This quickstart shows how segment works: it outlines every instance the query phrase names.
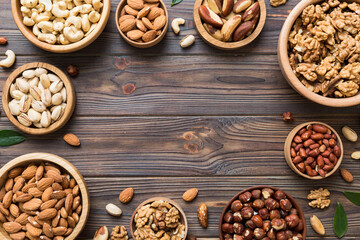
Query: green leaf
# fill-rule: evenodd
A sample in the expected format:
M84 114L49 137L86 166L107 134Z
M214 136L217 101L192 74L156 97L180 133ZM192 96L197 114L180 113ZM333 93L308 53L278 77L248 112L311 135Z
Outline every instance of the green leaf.
M178 4L182 2L184 0L172 0L171 6L177 5Z
M344 191L343 193L350 201L359 206L360 206L360 192L352 192Z
M18 132L11 130L0 130L0 145L1 147L15 145L13 144L17 144L25 140L26 139L23 135Z
M335 212L334 219L333 223L334 231L338 237L338 238L342 238L343 237L347 230L348 223L347 222L347 216L345 211L342 205L338 202L337 201L337 206Z

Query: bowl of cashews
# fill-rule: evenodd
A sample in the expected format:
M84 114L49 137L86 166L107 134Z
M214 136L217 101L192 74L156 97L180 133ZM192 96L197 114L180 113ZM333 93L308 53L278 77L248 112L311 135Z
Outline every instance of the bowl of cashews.
M12 0L11 3L12 12L15 22L22 33L31 43L44 50L57 53L67 53L77 51L87 46L97 39L104 29L107 23L110 13L110 0Z

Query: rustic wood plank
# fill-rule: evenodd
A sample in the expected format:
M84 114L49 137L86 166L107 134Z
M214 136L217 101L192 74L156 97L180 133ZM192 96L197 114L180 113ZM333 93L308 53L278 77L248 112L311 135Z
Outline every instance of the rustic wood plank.
M56 133L40 137L30 136L26 142L4 149L0 163L3 164L15 157L29 152L42 151L57 154L64 157L75 164L85 176L206 176L213 175L224 176L272 176L283 175L293 179L306 180L294 174L287 165L283 156L283 145L287 135L293 127L303 122L317 120L326 122L339 131L344 124L348 125L360 133L360 125L357 118L353 116L315 117L296 117L296 123L292 124L284 123L280 116L212 117L128 117L121 118L103 117L81 117L75 116L63 129ZM357 181L360 176L360 169L359 162L350 158L350 154L360 147L359 143L351 143L343 138L345 149L345 157L342 166L352 171ZM67 132L72 132L80 138L82 144L80 148L74 148L67 145L61 138ZM0 129L13 128L7 120L2 117L0 123ZM337 172L328 181L343 181Z
M360 216L360 207L355 206L344 197L341 191L349 188L347 183L340 181L323 183L323 180L314 186L314 182L292 180L287 177L251 177L247 176L239 177L229 177L186 177L146 178L142 177L138 178L86 178L91 197L91 213L85 230L81 235L85 239L89 239L99 226L106 224L109 228L117 224L125 225L129 230L129 223L131 215L138 204L151 197L158 196L163 196L171 198L181 205L187 216L189 223L189 232L197 236L204 237L214 237L218 236L218 223L221 212L227 201L234 195L241 190L252 186L264 184L276 186L286 191L290 194L297 200L304 210L307 223L307 227L309 239L319 239L310 226L309 219L312 214L316 214L322 221L327 231L327 239L336 239L332 229L333 214L336 206L337 200L342 203L348 215L349 227L345 239L351 239L350 237L359 237L359 231L360 223L358 220ZM326 187L330 190L332 203L328 209L323 210L313 209L307 205L308 201L306 198L309 190L319 186ZM197 208L199 204L205 202L209 209L209 226L207 230L202 229L197 220ZM118 199L118 195L122 189L132 186L135 190L135 195L133 201L126 205L120 203ZM192 187L197 187L199 190L199 194L195 201L190 203L185 203L181 198L183 192ZM105 205L110 202L114 203L122 208L123 214L120 218L110 217L105 210ZM352 189L358 189L360 186L358 182L353 184Z
M276 56L272 55L246 55L241 58L229 56L210 57L206 56L182 56L142 57L138 56L116 57L74 57L70 55L55 58L45 55L36 57L36 61L42 61L50 63L64 70L69 63L76 63L80 70L79 76L73 80L77 94L77 102L76 115L217 115L250 115L281 114L287 111L291 111L295 114L351 114L358 110L359 106L348 108L335 108L325 107L314 103L301 96L290 87L283 77L279 68ZM34 57L18 57L16 65L12 69L0 70L0 89L2 89L4 82L13 69L26 63L35 61ZM123 93L122 86L132 82L137 89L131 94L127 95Z

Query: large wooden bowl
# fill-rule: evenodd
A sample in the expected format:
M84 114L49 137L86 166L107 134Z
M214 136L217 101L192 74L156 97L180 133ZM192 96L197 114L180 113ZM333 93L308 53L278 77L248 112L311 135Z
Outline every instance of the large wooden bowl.
M4 111L10 122L16 126L20 130L26 133L34 135L42 135L51 133L56 131L63 127L68 121L71 117L74 111L76 103L76 97L75 90L70 80L61 70L54 66L50 64L39 62L32 62L24 65L18 68L10 74L3 88L2 95L2 103ZM50 71L57 75L63 82L66 89L67 97L67 105L64 113L62 117L56 122L52 124L47 128L41 128L41 129L34 127L27 127L18 122L15 116L11 114L8 103L10 102L11 98L10 93L10 89L11 85L22 72L28 69L38 68L36 67L41 67Z
M121 12L124 7L127 3L127 0L121 0L118 5L115 16L115 22L118 30L123 39L130 45L134 47L141 48L148 48L154 46L160 42L165 36L167 32L169 19L168 18L168 12L165 4L163 0L159 0L159 7L163 9L165 13L166 19L166 23L162 30L161 34L151 41L147 42L137 42L130 39L121 31L119 23L119 19L121 16Z
M52 163L57 165L71 175L75 180L79 187L81 195L82 203L82 211L80 216L79 221L71 234L64 239L67 240L71 240L75 239L80 233L83 229L85 225L89 215L90 208L89 195L87 187L85 182L82 176L76 168L71 163L64 159L58 156L52 154L44 153L30 153L18 157L12 160L3 166L0 170L0 187L4 184L7 177L8 171L16 167L21 166L26 166L31 163L47 162ZM1 224L0 229L0 239L11 239Z
M335 98L325 97L311 91L306 88L300 81L296 76L291 67L289 58L288 53L288 38L292 27L297 18L301 15L302 11L309 5L318 3L323 1L321 0L301 0L290 13L283 25L279 38L278 43L278 48L277 50L279 62L283 75L288 82L292 88L302 95L310 100L323 105L333 107L347 107L356 105L360 104L360 93L352 97L344 98ZM360 2L360 0L355 0L355 2Z
M222 50L232 50L240 48L249 44L256 39L261 32L264 26L266 19L266 5L264 0L258 0L260 7L260 16L256 27L252 34L248 36L242 40L235 42L224 42L216 39L209 34L205 29L202 21L200 17L198 10L204 0L195 0L193 12L193 16L196 29L200 36L205 42L211 46L215 47Z
M263 185L259 185L261 186L256 186L243 190L235 195L227 204L225 208L223 209L219 222L219 236L220 240L224 240L221 227L224 222L223 218L226 213L230 208L232 202L238 199L239 196L245 192L249 191L250 192L253 190L267 188L273 189L274 191L275 192L279 190L283 191L288 199L289 199L293 206L293 208L297 209L299 217L303 224L304 228L301 234L302 234L303 240L307 239L306 238L306 222L304 214L302 209L295 199L290 195L284 191L276 187L269 186Z
M149 199L148 199L143 202L137 207L132 215L130 222L130 232L133 239L135 239L134 233L136 229L134 219L137 212L141 207L147 204L151 203L155 201L161 200L165 201L169 203L173 206L177 208L180 213L181 218L180 221L181 223L185 225L185 234L183 240L186 239L187 234L188 230L188 224L186 216L179 204L178 204L174 201L168 198L162 197L154 197Z
M26 38L32 43L36 46L44 50L57 53L67 53L77 51L89 45L98 38L104 29L106 25L110 15L111 4L111 0L103 0L103 8L101 13L101 17L98 24L92 32L87 36L77 42L65 45L54 45L41 41L34 35L32 31L32 27L28 27L23 24L23 18L22 14L20 10L21 5L20 0L11 0L11 5L13 17L15 22L19 29Z
M309 179L316 180L320 180L328 177L335 173L340 166L343 159L343 154L344 150L342 142L340 137L338 133L330 126L322 122L317 122L313 121L315 122L309 122L301 124L295 127L288 135L285 142L284 147L284 153L285 159L288 165L294 172L303 177ZM310 124L318 124L323 125L330 129L336 135L337 139L337 143L341 150L341 156L339 157L337 162L333 169L324 176L326 177L322 177L318 175L313 177L299 171L296 167L292 160L290 152L291 146L291 144L295 136L298 132L301 129Z

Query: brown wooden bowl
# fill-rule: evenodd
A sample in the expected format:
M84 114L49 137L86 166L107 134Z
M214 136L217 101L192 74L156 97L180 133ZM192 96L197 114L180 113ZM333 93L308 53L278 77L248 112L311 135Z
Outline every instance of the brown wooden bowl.
M168 198L164 197L155 197L148 199L143 202L137 207L132 215L130 222L130 232L133 239L135 239L134 233L136 229L134 219L137 212L141 207L147 204L151 203L155 201L162 200L167 202L178 209L180 213L181 217L180 222L185 225L185 234L183 240L185 240L187 235L188 229L188 224L186 216L179 204L178 204L174 201Z
M98 24L92 32L87 36L77 42L65 45L54 45L41 41L34 35L32 31L32 27L28 27L23 24L23 18L22 14L20 10L21 6L20 0L11 0L11 5L13 17L15 22L19 29L26 38L32 43L36 46L44 50L57 53L67 53L77 51L89 45L97 39L100 35L104 29L106 25L110 15L111 4L111 0L103 0L103 8L101 13L101 17Z
M79 186L81 194L82 204L82 211L78 223L71 234L64 239L67 240L71 240L75 239L80 233L83 229L85 225L89 215L90 207L89 193L85 182L82 176L78 170L71 163L64 159L56 155L51 154L47 153L30 153L18 157L12 160L3 166L0 170L0 186L2 186L6 180L8 171L16 167L21 166L26 166L31 163L36 162L36 163L43 162L47 162L52 163L57 165L71 175L75 180ZM8 234L1 225L0 228L0 239L11 239Z
M301 234L302 234L303 240L307 239L306 238L306 222L304 214L302 209L295 199L290 195L284 191L276 187L269 186L263 185L259 185L261 186L256 186L243 190L235 195L227 204L225 208L223 210L220 218L219 225L219 236L220 240L224 240L221 227L223 223L223 218L226 213L230 208L232 202L238 199L239 196L245 192L249 191L250 192L257 189L269 188L274 190L274 192L280 190L284 192L286 196L290 201L295 209L297 209L300 219L303 223L304 228Z
M323 179L328 177L332 175L339 167L340 166L343 159L343 153L344 151L342 142L340 137L338 133L330 126L322 122L308 122L299 125L294 128L288 135L285 142L284 147L284 153L285 159L290 168L296 173L301 176L308 179L317 180ZM320 176L316 176L312 177L299 171L294 164L291 158L290 152L291 146L292 141L299 130L310 124L318 124L323 125L330 129L332 132L336 134L337 139L337 143L339 146L341 150L341 155L338 159L337 163L334 167L333 170L327 173L324 178Z
M127 0L121 0L118 5L116 11L115 18L115 22L118 30L123 39L130 45L134 47L141 48L148 48L153 46L159 43L165 36L167 32L169 19L168 18L168 12L165 4L163 0L159 0L159 7L163 9L165 13L166 19L166 23L162 30L161 34L151 41L142 43L141 42L137 42L130 39L120 30L119 21L120 16L121 18L121 11L126 4L127 4Z
M277 50L279 62L281 69L283 75L292 88L305 97L312 101L326 106L335 107L347 107L356 105L360 104L360 93L352 97L342 98L337 98L325 97L313 92L312 92L305 87L296 76L291 67L289 58L288 53L288 38L293 25L296 20L300 15L304 9L309 5L318 3L323 1L321 0L304 0L300 1L290 13L285 22L280 33ZM359 3L360 0L354 0L354 1Z
M256 27L252 34L242 40L235 42L224 42L216 39L209 34L205 29L202 21L200 17L198 10L204 0L196 0L194 5L193 14L194 21L197 31L202 39L209 45L222 50L232 50L240 48L249 44L256 39L261 32L264 26L266 19L266 5L264 0L258 0L260 7L260 16Z
M74 111L76 103L76 97L75 90L69 78L59 69L51 64L39 62L32 62L24 65L18 68L10 74L3 88L2 95L2 103L4 111L11 123L15 125L18 129L26 133L34 135L42 135L51 133L56 131L63 127L68 121L71 117ZM38 68L36 67L41 67L50 71L57 75L63 82L66 89L67 97L67 105L64 113L62 117L56 122L52 124L47 128L41 128L41 129L34 127L27 127L18 122L18 120L11 114L8 103L9 103L11 98L10 93L10 89L11 85L22 72L28 69Z

